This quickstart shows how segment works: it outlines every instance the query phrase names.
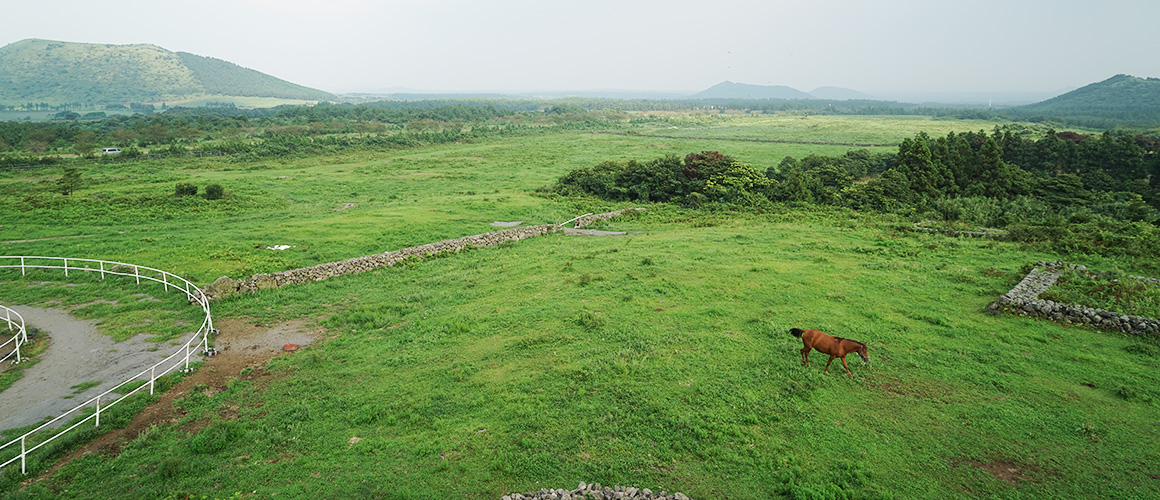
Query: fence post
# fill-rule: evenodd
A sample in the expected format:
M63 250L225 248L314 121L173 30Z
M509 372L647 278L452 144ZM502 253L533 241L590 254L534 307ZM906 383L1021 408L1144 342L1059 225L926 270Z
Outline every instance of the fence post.
M100 413L101 409L100 404L100 396L97 397L96 409L95 426L99 427L100 423Z
M187 343L185 348L186 352L184 363L184 366L187 371L189 368L190 346L191 345Z
M136 281L136 284L140 284L140 281L139 270L138 266L134 266L134 273Z
M27 435L27 434L21 436L21 466L22 474L26 474L26 453L27 455L26 448L25 439Z
M151 367L150 382L150 395L154 395L155 375L155 371L156 365L155 365Z
M164 288L164 291L168 292L167 273L163 272L162 272L162 280Z
M68 259L66 258L64 259L63 260L64 264L64 268L65 276L68 277Z
M25 276L25 258L23 257L20 258L21 262L21 266L22 276Z
M104 261L100 261L100 268L101 278L99 279L103 280L105 275L104 268Z

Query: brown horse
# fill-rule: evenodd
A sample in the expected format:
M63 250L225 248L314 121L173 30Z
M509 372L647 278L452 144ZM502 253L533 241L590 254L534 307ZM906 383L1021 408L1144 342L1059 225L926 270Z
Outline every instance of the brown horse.
M828 367L835 358L840 358L848 376L852 378L852 374L846 364L845 355L851 352L857 352L864 362L869 363L867 344L856 341L837 337L833 337L815 329L804 330L793 327L789 332L796 337L800 337L803 341L804 346L801 350L802 364L809 367L808 357L812 348L831 356L826 366L825 373L828 373Z

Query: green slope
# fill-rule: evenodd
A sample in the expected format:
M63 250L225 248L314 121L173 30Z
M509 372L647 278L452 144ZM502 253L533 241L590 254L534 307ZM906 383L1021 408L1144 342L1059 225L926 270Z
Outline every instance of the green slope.
M722 98L744 98L767 99L814 99L811 95L786 86L767 86L737 83L726 81L691 96L691 98L701 99Z
M178 52L177 55L184 65L192 71L195 80L202 85L208 94L260 97L276 97L289 99L318 100L335 99L333 94L291 83L223 60L182 52Z
M1160 78L1143 78L1121 74L1100 82L1094 83L1048 100L1014 109L1019 114L1051 116L1074 119L1110 119L1154 123L1160 122Z
M176 53L148 44L124 45L87 44L31 39L0 47L0 102L11 104L29 102L101 104L182 100L211 95L259 97L312 100L333 99L332 94L300 86L220 60L182 53Z

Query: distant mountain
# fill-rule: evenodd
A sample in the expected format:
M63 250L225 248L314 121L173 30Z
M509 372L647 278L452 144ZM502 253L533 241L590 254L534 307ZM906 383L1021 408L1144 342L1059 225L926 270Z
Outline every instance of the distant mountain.
M855 90L837 87L830 87L820 87L809 92L814 98L829 100L876 100L877 98L868 94L860 92Z
M76 43L29 39L0 47L0 103L12 104L29 102L101 104L117 104L182 100L211 96L261 97L303 100L335 100L333 94L295 84L222 60L179 52L171 52L154 45L113 45Z
M1040 116L1059 117L1073 121L1091 121L1115 120L1125 122L1147 123L1151 124L1160 123L1160 78L1142 78L1121 74L1100 82L1094 83L1075 90L1044 101L1011 109L1015 112L1027 116Z
M737 83L726 81L688 97L696 99L814 99L811 95L786 86L766 86Z

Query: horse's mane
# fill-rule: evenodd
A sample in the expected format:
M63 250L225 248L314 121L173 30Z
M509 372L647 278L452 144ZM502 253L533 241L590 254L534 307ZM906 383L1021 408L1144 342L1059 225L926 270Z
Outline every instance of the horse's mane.
M864 346L866 345L865 343L850 339L839 337L835 337L835 339L839 344L843 341L847 341L847 340Z

